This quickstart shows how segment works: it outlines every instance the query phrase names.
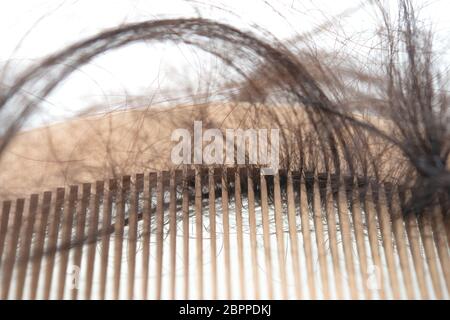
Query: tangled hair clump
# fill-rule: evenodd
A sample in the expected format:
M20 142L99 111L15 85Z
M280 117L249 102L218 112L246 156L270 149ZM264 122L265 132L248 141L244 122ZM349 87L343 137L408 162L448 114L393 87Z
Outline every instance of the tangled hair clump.
M378 90L373 94L345 86L340 76L349 70L336 70L320 62L319 57L305 53L300 55L287 46L275 40L269 41L225 24L201 18L158 20L123 25L72 45L52 55L24 72L0 95L0 117L7 120L0 131L0 156L24 122L36 109L39 103L54 91L75 69L87 64L101 54L140 41L182 43L192 46L218 57L238 75L240 80L232 83L239 91L230 98L249 103L269 112L279 106L289 106L297 117L289 118L289 127L282 131L283 141L297 146L283 157L286 165L299 167L304 172L319 170L372 180L376 183L389 183L397 187L412 187L414 196L408 207L419 214L424 208L450 196L449 156L450 152L449 119L449 101L443 82L434 68L431 34L421 28L410 1L401 0L399 17L396 23L392 22L387 10L377 1L384 20L383 37L386 48L385 73L376 75L364 74L355 68L350 75L369 83ZM363 117L354 104L355 96L358 101L358 108L370 113L371 117ZM274 112L273 122L283 120ZM33 92L34 100L23 92Z

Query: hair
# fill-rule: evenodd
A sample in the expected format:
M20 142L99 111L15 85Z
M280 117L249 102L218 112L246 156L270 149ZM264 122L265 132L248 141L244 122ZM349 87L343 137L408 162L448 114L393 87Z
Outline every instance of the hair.
M374 1L382 18L383 25L380 48L384 56L382 72L365 72L355 63L340 64L327 59L330 53L296 48L295 44L282 42L276 39L264 39L252 33L219 22L201 18L155 20L126 24L101 33L62 49L22 72L0 96L0 115L2 122L0 133L0 157L26 120L37 110L39 103L51 94L76 69L88 64L100 55L137 42L187 44L221 59L238 76L226 84L229 101L249 105L268 114L272 121L280 125L284 150L282 159L284 167L297 168L303 173L318 171L368 181L373 184L385 184L401 189L411 188L413 195L404 212L419 214L432 211L425 209L450 196L449 155L450 151L449 120L449 102L444 80L434 64L435 60L431 33L420 24L411 1L399 0L399 12L395 20L380 1ZM348 76L362 83L362 87L350 86L345 83ZM289 108L289 117L278 112L279 108ZM35 98L31 98L25 92L32 92Z

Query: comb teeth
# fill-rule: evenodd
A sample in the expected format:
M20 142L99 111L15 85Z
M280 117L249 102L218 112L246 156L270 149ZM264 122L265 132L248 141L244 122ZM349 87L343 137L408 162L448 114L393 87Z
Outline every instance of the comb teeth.
M443 209L437 206L432 215L404 215L401 208L410 196L409 191L400 194L396 188L364 184L356 179L342 179L325 174L310 174L304 177L297 172L283 171L274 176L262 176L257 169L234 168L220 169L209 168L133 175L109 181L70 187L15 201L4 201L0 218L1 288L2 299L67 299L150 299L278 299L385 299L448 298L448 254Z

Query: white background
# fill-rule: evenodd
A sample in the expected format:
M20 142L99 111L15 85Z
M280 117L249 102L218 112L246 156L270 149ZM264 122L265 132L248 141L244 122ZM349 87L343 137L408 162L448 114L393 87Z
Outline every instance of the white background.
M2 0L0 4L0 66L10 61L8 72L1 79L5 86L13 76L28 65L65 46L107 29L126 23L152 19L182 17L203 17L231 24L249 30L255 25L267 30L280 39L290 39L295 36L310 31L328 21L332 22L333 27L315 35L312 40L318 45L337 52L346 50L364 57L374 53L370 50L376 43L375 33L381 20L373 6L367 5L346 15L341 13L349 9L358 7L362 2L369 3L361 0L274 0L270 1L250 0L213 1L209 0L166 0L162 1L148 0ZM183 48L139 44L107 54L74 73L47 101L45 108L34 125L78 114L81 109L95 103L107 106L122 101L127 94L145 94L176 83L193 81L192 76L205 64L204 57ZM425 21L432 23L436 36L436 46L440 55L444 56L444 61L450 61L446 56L450 45L450 0L423 0L416 1Z

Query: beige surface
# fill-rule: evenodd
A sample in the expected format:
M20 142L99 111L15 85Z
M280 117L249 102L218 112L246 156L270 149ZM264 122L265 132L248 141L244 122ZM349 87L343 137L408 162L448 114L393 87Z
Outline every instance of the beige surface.
M4 198L13 195L28 194L67 185L104 179L117 175L128 174L157 169L171 168L170 155L171 148L177 143L170 141L172 131L177 128L193 129L193 120L203 120L203 128L226 128L243 127L247 124L266 120L255 120L264 118L261 111L242 105L238 107L221 105L207 106L196 105L171 108L152 108L118 112L103 115L86 117L19 133L12 142L0 160L0 196ZM273 128L278 126L272 125L266 128Z
M171 167L170 155L171 149L176 143L171 141L171 132L177 128L185 128L193 131L193 120L203 120L203 128L264 128L268 129L293 127L305 131L308 126L302 109L297 108L277 107L276 116L277 120L274 120L274 108L245 105L201 105L166 108L152 108L131 110L86 117L45 127L22 132L17 135L0 159L0 198L10 198L84 182L91 182L117 176L142 172L158 169L167 169Z

